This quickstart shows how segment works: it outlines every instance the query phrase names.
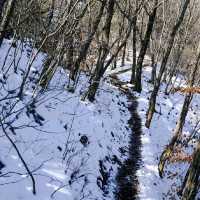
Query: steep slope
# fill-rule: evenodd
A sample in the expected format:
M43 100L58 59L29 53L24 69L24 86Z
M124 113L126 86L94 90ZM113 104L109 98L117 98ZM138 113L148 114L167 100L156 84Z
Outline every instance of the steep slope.
M18 94L22 79L27 70L28 62L35 54L37 50L32 49L27 45L19 44L17 48L10 47L11 41L6 40L0 50L1 76L1 104L0 108L2 113L10 112L10 108L13 104L13 113L4 120L6 130L17 146L21 154L35 177L36 185L36 197L32 193L32 185L31 180L23 166L15 150L5 136L5 133L1 130L0 144L1 148L0 160L6 165L1 171L0 180L1 199L5 200L16 199L14 200L51 199L61 200L66 199L114 199L114 195L116 188L116 183L115 179L118 168L128 155L128 148L129 136L132 132L128 124L130 116L128 108L128 100L124 94L114 87L108 82L103 82L98 93L97 99L93 104L81 101L81 96L87 88L89 78L82 74L75 93L69 93L66 87L68 80L68 74L61 69L58 69L49 87L46 91L34 92L37 85L37 78L41 68L45 55L39 54L37 58L34 62L29 76L28 83L24 89L24 95L22 100L15 96Z
M142 164L141 168L136 175L139 177L139 185L140 190L139 195L139 199L145 200L170 199L179 199L177 193L180 188L189 165L189 163L185 162L172 160L167 166L164 178L162 180L159 176L158 171L157 165L158 167L159 158L163 150L168 143L171 138L173 134L173 130L176 125L176 120L178 119L182 106L184 99L184 95L178 92L174 94L166 95L164 94L164 90L166 85L163 82L160 90L158 100L156 107L158 113L156 113L153 119L151 128L149 129L145 128L146 110L147 112L149 97L153 88L149 82L151 75L151 67L143 67L143 90L141 94L134 93L138 100L139 104L138 112L142 120L142 133ZM183 140L188 138L188 137L193 131L196 124L200 119L199 109L200 103L200 99L198 94L196 94L191 105L183 131ZM195 146L195 141L194 139L190 141L188 146L181 143L182 152L191 157L191 151L192 153ZM126 72L118 75L118 77L121 81L125 82L129 81L131 74L130 70ZM181 75L175 82L176 86L185 86L184 78ZM196 127L198 131L196 135L200 134L198 127ZM197 197L197 199L200 198L200 193Z

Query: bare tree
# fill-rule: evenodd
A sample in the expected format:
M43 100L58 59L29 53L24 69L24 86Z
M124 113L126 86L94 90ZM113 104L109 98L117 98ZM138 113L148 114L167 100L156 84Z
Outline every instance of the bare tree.
M113 0L109 0L108 3L107 13L103 29L102 43L100 47L99 52L97 63L93 78L92 77L92 82L90 86L86 95L90 101L93 101L97 90L99 85L100 80L103 75L103 70L105 61L109 52L109 44L111 25L114 12L115 1Z
M6 0L0 0L0 18L1 18L4 5L6 2Z
M164 168L166 162L172 154L175 146L182 133L183 126L184 126L187 114L193 97L193 93L189 92L190 93L186 94L185 98L180 115L174 132L174 135L164 151L163 152L160 158L160 161L158 167L160 176L162 177ZM191 78L190 78L188 87L192 87L195 84L196 76L199 66L200 56L200 45L198 48L198 53L195 65L191 74Z
M154 22L155 24L156 15L158 7L158 0L154 0L154 7L152 12L148 14L150 15L149 16L147 28L144 39L142 40L140 52L137 61L136 73L135 78L135 89L137 92L141 92L142 90L142 84L141 79L142 71L143 61L146 54L147 49L149 44L150 38L153 30ZM134 71L133 72L134 74Z
M135 82L135 76L137 61L137 27L138 13L139 15L138 11L139 5L137 0L136 0L134 5L135 7L133 15L134 15L133 18L133 23L132 38L132 47L133 55L132 53L133 59L132 66L132 70L130 82L132 84L136 83Z
M198 190L199 183L200 171L200 142L198 142L197 147L194 153L193 154L193 160L186 174L185 179L182 186L182 195L181 199L184 200L194 200L197 194Z
M77 77L78 72L80 68L80 63L86 58L88 50L95 34L97 30L103 14L105 6L106 6L106 0L103 0L101 3L101 4L98 15L97 16L93 22L92 28L90 33L88 35L84 43L81 45L78 57L75 62L74 64L74 68L71 71L70 76L73 81L75 81Z
M169 57L174 44L175 37L184 19L185 14L187 10L189 3L190 5L190 0L186 0L184 3L181 13L170 34L167 48L161 63L160 70L158 76L158 77L154 86L154 88L149 101L149 107L147 112L147 116L145 125L148 129L150 127L151 121L153 117L155 110L155 106L158 93L160 86L160 85L168 60Z
M5 13L3 15L0 26L0 46L1 46L3 39L6 33L6 30L8 26L9 22L11 18L12 13L14 8L14 6L16 2L16 0L8 0L7 5L5 11ZM6 3L5 2L4 0L0 6L2 6ZM1 7L0 7L1 10L3 8Z

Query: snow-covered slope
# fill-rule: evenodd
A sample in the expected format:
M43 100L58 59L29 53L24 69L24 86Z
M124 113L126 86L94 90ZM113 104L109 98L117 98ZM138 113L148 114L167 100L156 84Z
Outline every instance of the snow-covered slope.
M91 103L80 101L88 85L88 77L82 74L75 93L69 93L66 87L68 80L68 73L59 68L47 90L38 92L36 88L38 75L41 71L45 54L39 54L33 63L27 84L24 90L23 100L16 97L30 61L37 51L24 44L18 44L18 48L11 47L11 41L5 40L0 50L0 105L1 119L6 116L3 122L7 132L15 143L35 178L36 184L36 195L32 195L32 182L17 154L2 129L0 129L0 161L6 166L0 170L0 200L47 200L51 199L64 200L94 199L98 200L114 200L117 184L115 179L119 165L127 158L129 141L131 132L128 122L131 116L128 110L129 102L125 95L107 81L102 82L95 102ZM155 113L150 130L144 127L145 116L148 105L148 100L152 86L148 81L150 77L151 67L145 67L143 77L143 93L139 94L133 93L137 98L139 105L138 112L143 121L142 150L142 163L141 168L137 173L139 181L139 196L141 200L179 199L176 193L183 180L188 164L184 163L172 163L167 166L167 172L163 179L159 179L157 167L159 157L163 149L170 139L182 106L184 96L180 94L165 96L162 92L165 86L163 83L158 99L157 109L161 114ZM195 96L187 120L184 130L184 136L189 134L199 116L198 112L200 104L199 96ZM131 59L124 68L125 72L117 74L120 80L127 82L130 78L131 72L127 70L131 65ZM110 71L106 75L120 72L122 68ZM185 83L180 79L176 83Z
M165 83L162 84L157 101L156 110L161 113L155 113L150 129L145 128L146 112L148 108L148 102L151 92L153 88L149 82L151 75L151 67L143 67L143 90L141 94L134 93L138 97L139 106L138 111L143 122L143 130L142 141L143 145L142 150L142 157L143 163L140 170L139 169L138 174L140 185L140 199L147 200L172 199L179 199L177 192L183 181L184 177L189 165L186 163L181 162L169 163L167 166L165 175L163 179L160 178L158 172L158 167L159 158L163 150L170 140L173 135L173 129L175 128L184 100L184 95L179 93L164 95ZM190 109L188 113L187 119L183 131L183 136L189 136L197 122L200 118L200 97L197 95L195 95ZM130 79L131 73L130 71L119 75L120 80L124 81L128 81ZM179 77L176 81L176 85L180 85L184 86L185 82L183 78ZM185 150L190 156L192 147ZM192 140L190 145L193 145ZM200 196L196 198L200 198Z
M30 200L35 199L44 200L52 198L58 200L71 199L69 200L82 199L113 199L113 193L115 189L115 178L117 171L118 161L123 161L126 157L126 149L128 144L130 131L127 122L130 117L127 107L127 101L126 97L108 83L103 83L99 91L97 99L93 104L80 101L81 95L87 88L87 77L82 75L77 90L72 94L67 91L66 86L68 78L67 73L62 70L58 70L47 91L33 94L35 86L34 81L38 73L41 69L42 61L45 55L39 54L33 64L29 78L29 83L25 89L25 95L22 101L17 98L2 101L0 108L2 112L6 112L5 107L9 110L11 105L14 105L14 113L4 121L11 123L12 131L8 128L7 130L10 136L15 142L20 152L28 165L34 176L36 181L36 196L32 196L32 185L30 177L27 177L26 171L15 151L5 136L2 130L0 130L0 159L5 165L0 176L0 188L2 200ZM24 71L27 70L28 60L35 54L36 50L31 51L29 47L23 46L22 56L20 59L20 48L17 53L15 48L11 48L3 71L1 68L1 81L6 83L1 86L2 99L7 95L14 96L18 93ZM11 41L4 41L2 48L0 50L0 65L2 66L9 48ZM14 63L19 63L15 74L13 71L15 53L17 56ZM8 94L7 90L12 91L12 94Z

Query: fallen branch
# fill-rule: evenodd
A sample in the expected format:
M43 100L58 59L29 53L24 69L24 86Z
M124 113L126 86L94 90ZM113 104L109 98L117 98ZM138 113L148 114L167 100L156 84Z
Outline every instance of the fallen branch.
M28 166L22 156L18 148L7 132L3 124L1 118L0 120L0 124L1 122L2 129L6 137L12 145L16 151L18 155L26 170L28 174L31 178L32 182L32 189L33 187L32 191L35 196L36 192L36 187L35 180L31 171L30 171Z

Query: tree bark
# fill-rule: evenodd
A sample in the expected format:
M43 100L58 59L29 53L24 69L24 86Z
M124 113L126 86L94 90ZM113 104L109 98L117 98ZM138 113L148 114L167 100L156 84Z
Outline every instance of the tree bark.
M67 46L66 59L66 67L65 65L66 69L67 69L71 70L73 66L74 52L74 47L73 42L74 44L73 38L74 37L70 36L67 42Z
M155 63L155 56L153 53L151 56L151 66L152 70L151 73L151 77L150 82L154 85L155 84L156 76L157 63Z
M107 0L102 0L100 10L94 22L93 23L92 30L89 34L85 42L80 48L80 50L79 55L74 64L74 68L71 70L70 77L74 82L77 76L78 72L78 71L80 67L80 63L86 58L88 50L95 34L97 30L103 14L104 9L106 5Z
M123 49L122 59L121 66L122 68L124 66L125 62L126 53L126 49L127 43L126 43Z
M197 149L195 151L193 155L193 160L188 170L184 181L182 187L183 194L181 199L184 200L194 200L198 191L199 180L200 174L200 142L198 142Z
M135 91L140 92L142 91L142 85L141 81L142 71L143 61L146 54L147 49L149 44L150 39L153 29L154 24L155 22L156 16L158 5L158 0L154 0L154 7L153 12L149 15L149 19L148 23L147 28L144 39L142 42L142 44L139 55L137 61L136 71L135 82Z
M135 80L135 75L137 60L137 15L138 14L134 13L135 15L133 19L133 31L132 29L133 36L132 40L133 40L132 44L133 56L132 54L133 58L132 65L132 70L130 82L132 84L134 84Z
M6 30L7 28L12 15L13 9L14 11L14 6L16 2L16 0L8 0L7 7L6 5L5 14L4 12L3 16L0 26L0 48L4 37L6 33ZM2 4L3 6L5 2L2 2Z
M176 126L173 138L172 139L165 149L161 155L158 167L160 177L164 176L163 175L164 167L166 162L172 154L175 146L182 133L183 126L184 126L187 115L189 108L191 102L193 97L193 95L191 92L188 94L186 94L185 98L180 115L179 119ZM187 86L191 87L193 86L195 82L196 76L198 70L200 58L200 44L198 48L198 53L195 65L191 74L191 77L189 81L189 85Z
M160 85L168 60L169 57L172 49L173 47L174 42L176 34L180 27L182 23L186 12L189 4L190 2L190 0L186 0L183 6L183 8L179 17L178 20L174 26L170 35L170 36L166 52L165 53L163 59L161 63L159 74L155 84L154 87L153 91L150 98L148 111L147 112L147 117L145 125L148 129L150 127L151 121L153 117L153 115L155 111L155 107L157 95L160 87Z
M0 0L0 20L2 16L2 14L3 8L5 4L6 0Z
M187 94L186 96L183 104L181 113L175 129L174 135L171 140L170 142L165 149L162 154L160 158L160 160L158 166L159 174L162 179L163 175L163 174L166 161L169 159L173 152L175 146L177 142L181 135L183 127L185 123L185 121L188 111L190 104L192 100L193 96L192 94Z
M103 39L102 44L99 51L99 56L96 67L95 73L90 86L86 95L89 101L94 101L97 89L98 89L101 77L103 76L104 72L103 70L105 61L109 52L109 42L110 36L111 24L114 12L115 0L109 0L108 4L108 8L105 23L103 29Z

